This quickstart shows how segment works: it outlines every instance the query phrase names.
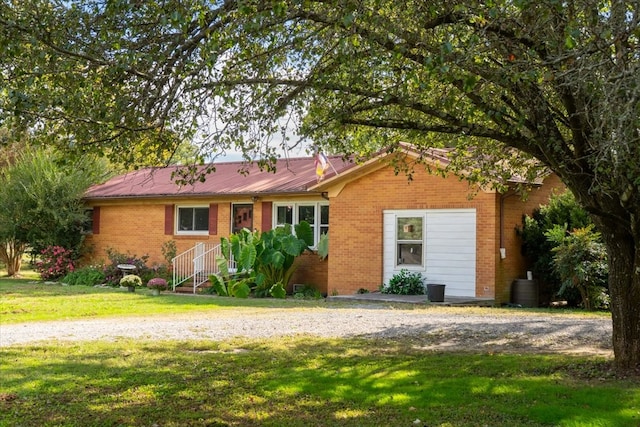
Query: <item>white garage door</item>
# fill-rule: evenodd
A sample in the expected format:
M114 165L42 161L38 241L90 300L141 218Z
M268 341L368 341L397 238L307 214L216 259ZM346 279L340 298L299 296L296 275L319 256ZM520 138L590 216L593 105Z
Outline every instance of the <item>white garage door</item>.
M460 296L475 297L476 269L476 209L435 209L433 210L394 210L384 211L384 266L383 271L385 283L402 269L421 272L426 279L426 283L440 283L446 285L445 292L446 296Z

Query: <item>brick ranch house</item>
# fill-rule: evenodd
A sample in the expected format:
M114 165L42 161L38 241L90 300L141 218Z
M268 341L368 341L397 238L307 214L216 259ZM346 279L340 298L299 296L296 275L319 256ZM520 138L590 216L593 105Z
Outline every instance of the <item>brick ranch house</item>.
M323 261L314 254L303 255L288 290L295 283L311 284L326 294L352 294L361 289L375 290L402 269L421 272L428 283L446 284L446 295L494 299L498 302L509 302L511 282L515 279L524 277L526 268L515 229L522 222L522 216L547 201L552 192L564 188L556 176L551 175L533 187L526 201L512 191L501 194L492 190L479 189L453 175L442 176L417 167L410 182L403 173L396 174L387 156L398 155L384 153L362 164L347 163L337 156L328 158L331 165L322 181L317 182L313 158L280 159L275 173L262 171L253 165L248 165L249 174L245 176L237 173L244 165L238 162L217 163L215 172L203 183L179 187L170 180L174 167L145 169L118 176L87 190L85 202L93 212L93 232L87 236L86 243L92 247L94 260L104 259L107 247L121 252L149 256L149 262L163 263L161 248L165 241L175 240L179 254L200 244L217 245L221 238L244 227L264 231L283 224L307 220L314 228L316 243L322 233L330 232L329 257ZM432 165L443 168L448 163L443 151L432 150L431 155ZM406 150L403 155L416 157L417 153Z

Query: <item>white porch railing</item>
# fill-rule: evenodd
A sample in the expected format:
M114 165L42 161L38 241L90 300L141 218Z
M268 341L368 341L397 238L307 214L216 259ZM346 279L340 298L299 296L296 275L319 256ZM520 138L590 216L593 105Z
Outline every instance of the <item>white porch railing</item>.
M215 245L204 243L197 243L194 247L178 255L172 259L173 273L173 290L182 284L191 281L193 285L193 293L196 293L198 288L208 281L209 275L218 273L219 271L216 259L222 256L220 245ZM229 268L235 268L235 262L231 260Z

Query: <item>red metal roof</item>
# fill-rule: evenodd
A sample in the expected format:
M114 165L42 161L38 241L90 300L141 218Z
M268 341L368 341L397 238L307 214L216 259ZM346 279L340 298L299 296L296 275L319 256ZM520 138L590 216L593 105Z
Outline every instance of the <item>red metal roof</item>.
M314 157L302 158L279 159L276 164L276 172L261 171L257 165L240 162L230 162L214 163L216 171L208 175L205 182L197 182L192 185L178 186L171 178L172 172L178 170L176 166L143 169L117 176L102 184L92 186L85 194L85 199L122 198L172 196L229 195L296 193L303 193L317 182ZM355 164L344 160L339 156L328 156L330 166L325 173L325 177L330 177L353 167ZM238 171L245 169L249 172L246 176Z

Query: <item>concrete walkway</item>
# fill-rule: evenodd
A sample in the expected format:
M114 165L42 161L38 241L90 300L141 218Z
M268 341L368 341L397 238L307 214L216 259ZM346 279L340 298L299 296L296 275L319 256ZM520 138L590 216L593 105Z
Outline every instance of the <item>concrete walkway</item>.
M397 303L420 304L430 304L446 306L485 306L490 307L495 305L495 300L493 299L466 297L445 296L445 302L429 302L426 295L405 295L383 294L379 292L371 292L371 293L347 295L328 296L326 301L352 301Z

